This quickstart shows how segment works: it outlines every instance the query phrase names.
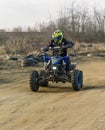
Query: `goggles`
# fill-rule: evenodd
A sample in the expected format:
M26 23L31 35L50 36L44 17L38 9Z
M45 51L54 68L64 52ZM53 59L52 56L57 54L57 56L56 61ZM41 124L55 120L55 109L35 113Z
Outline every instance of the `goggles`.
M59 37L55 37L54 40L55 43L59 42L60 39L61 41L61 36L57 36Z

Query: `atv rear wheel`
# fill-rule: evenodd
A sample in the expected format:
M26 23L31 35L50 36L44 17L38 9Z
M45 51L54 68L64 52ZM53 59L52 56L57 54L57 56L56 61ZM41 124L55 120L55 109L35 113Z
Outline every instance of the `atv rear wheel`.
M76 91L82 90L81 89L83 86L83 72L78 70L74 70L71 75L71 80L73 89Z
M39 90L39 83L38 79L39 75L37 71L33 71L30 78L30 84L31 90L36 92L37 91Z

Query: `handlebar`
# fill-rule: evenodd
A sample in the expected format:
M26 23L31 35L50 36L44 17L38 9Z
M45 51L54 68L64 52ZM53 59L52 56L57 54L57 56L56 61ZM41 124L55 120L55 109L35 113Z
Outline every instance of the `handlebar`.
M62 49L60 46L55 46L57 47L49 47L49 51L50 50Z

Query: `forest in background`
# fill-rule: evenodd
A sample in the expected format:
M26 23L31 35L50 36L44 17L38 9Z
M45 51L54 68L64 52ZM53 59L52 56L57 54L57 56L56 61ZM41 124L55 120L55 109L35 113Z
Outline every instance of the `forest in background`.
M49 19L51 20L47 23L43 22L35 25L33 27L29 26L24 30L21 26L15 27L10 31L1 28L0 31L0 46L5 49L7 53L11 53L11 49L19 52L25 52L23 51L29 52L33 50L37 50L38 48L44 44L48 44L51 38L52 33L57 29L59 29L63 31L64 35L66 38L75 42L82 43L104 43L105 41L105 9L100 9L95 7L91 10L90 8L80 5L82 6L77 5L74 3L72 3L69 8L63 9L65 10L60 10L58 14L58 18L55 20Z

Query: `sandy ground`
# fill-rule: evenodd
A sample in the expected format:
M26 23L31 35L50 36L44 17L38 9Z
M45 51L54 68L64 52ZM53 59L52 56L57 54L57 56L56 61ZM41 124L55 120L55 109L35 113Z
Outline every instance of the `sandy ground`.
M78 64L78 68L84 71L84 86L83 90L78 92L74 91L73 90L71 84L68 83L64 84L60 83L56 84L50 84L50 88L40 88L39 92L36 93L31 91L29 87L29 79L31 71L35 68L16 69L0 70L0 130L105 130L105 59L103 59L95 58L86 60L86 58L83 59L85 60L80 61L80 64Z

